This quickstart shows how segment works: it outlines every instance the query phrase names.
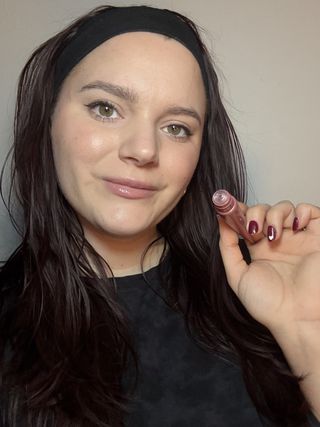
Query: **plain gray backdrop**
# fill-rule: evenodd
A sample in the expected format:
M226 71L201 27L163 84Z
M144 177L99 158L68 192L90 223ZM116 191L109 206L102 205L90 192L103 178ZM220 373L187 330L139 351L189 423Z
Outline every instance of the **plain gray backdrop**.
M145 4L174 9L187 15L203 28L203 33L212 52L218 69L224 101L241 141L247 162L250 184L249 199L251 203L263 202L272 203L288 198L295 203L305 201L320 205L319 182L319 163L320 155L319 140L320 128L319 111L320 89L319 81L320 71L320 0L203 0L141 1L131 2L118 0L107 2L114 5ZM1 97L0 112L0 159L2 164L12 142L13 114L18 75L27 58L37 45L60 30L73 19L95 7L101 5L102 1L84 0L0 0L0 51L1 55L0 80ZM5 209L1 203L0 208L0 259L5 258L20 240L11 225Z

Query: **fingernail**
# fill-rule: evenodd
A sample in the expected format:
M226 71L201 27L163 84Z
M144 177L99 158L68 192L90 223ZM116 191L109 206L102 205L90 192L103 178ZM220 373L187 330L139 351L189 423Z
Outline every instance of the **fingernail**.
M258 225L256 221L253 220L249 222L248 230L249 234L253 235L257 233L258 231Z
M297 231L299 227L299 220L296 216L293 221L292 229L293 231Z
M269 241L271 241L275 240L276 236L276 231L275 227L270 225L269 227L268 225L267 232L267 236Z

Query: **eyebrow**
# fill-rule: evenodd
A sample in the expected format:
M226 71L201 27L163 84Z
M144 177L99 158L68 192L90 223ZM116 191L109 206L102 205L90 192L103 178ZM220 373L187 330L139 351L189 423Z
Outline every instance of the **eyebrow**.
M99 89L123 99L132 103L136 103L138 100L138 94L129 88L98 80L87 84L80 89L80 92L87 90ZM196 119L201 126L202 122L201 117L195 109L181 106L171 105L165 112L165 114L180 115L188 116Z
M135 92L128 88L113 84L108 82L98 81L94 81L94 82L87 84L80 89L80 92L87 90L95 89L99 89L116 96L120 98L130 102L133 103L137 102L138 98L138 96Z
M182 115L189 116L197 120L201 126L202 121L200 116L197 111L192 108L188 108L179 106L170 106L166 111L167 114L178 115Z

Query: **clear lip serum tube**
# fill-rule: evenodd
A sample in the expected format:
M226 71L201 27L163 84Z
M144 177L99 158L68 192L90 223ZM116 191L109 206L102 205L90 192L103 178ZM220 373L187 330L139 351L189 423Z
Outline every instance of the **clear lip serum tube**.
M213 194L212 199L215 209L217 214L223 217L226 223L235 231L245 239L252 243L254 243L252 236L248 232L246 228L246 223L245 218L239 206L237 201L228 191L224 190L218 190Z

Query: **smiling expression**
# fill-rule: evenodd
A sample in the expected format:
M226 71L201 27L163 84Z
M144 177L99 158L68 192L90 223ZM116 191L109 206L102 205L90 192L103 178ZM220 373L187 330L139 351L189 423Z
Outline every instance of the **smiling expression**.
M119 35L103 43L86 56L71 72L62 85L52 119L52 141L54 161L60 187L64 195L77 214L85 230L92 228L105 235L123 239L143 234L152 238L156 235L156 226L175 206L183 195L192 177L199 158L205 113L205 92L198 63L190 52L180 43L163 35L138 32Z

